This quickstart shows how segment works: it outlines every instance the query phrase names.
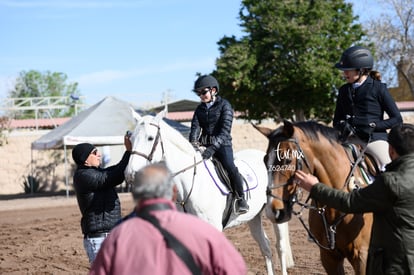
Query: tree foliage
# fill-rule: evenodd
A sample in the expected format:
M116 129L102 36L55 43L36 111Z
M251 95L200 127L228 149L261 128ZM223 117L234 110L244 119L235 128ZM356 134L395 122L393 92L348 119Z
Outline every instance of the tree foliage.
M73 95L79 96L78 83L68 83L68 78L66 74L58 72L53 72L47 71L43 73L36 70L32 70L28 71L22 71L16 80L13 88L9 93L9 98L39 98L34 100L39 101L46 97L69 97ZM46 111L53 117L71 116L75 111L68 101L68 105L66 109L52 109ZM31 118L35 117L35 110L25 110L15 114L15 117L20 118ZM28 106L30 103L22 103L23 106ZM17 99L17 103L19 103Z
M216 62L216 69L213 73L220 81L220 93L232 102L235 109L246 114L246 118L259 120L270 117L279 120L283 118L295 118L301 120L308 118L330 120L334 109L334 104L336 97L336 87L342 84L341 73L334 68L334 64L338 61L343 50L362 39L364 34L360 25L352 22L357 19L352 15L352 5L342 0L319 1L307 0L292 1L288 0L243 0L239 13L240 25L246 35L238 39L234 37L224 37L218 42L220 55Z
M400 81L406 81L412 95L414 96L414 0L381 0L383 13L377 19L369 21L369 27L367 31L369 37L375 43L376 51L376 55L378 60L377 67L382 73L384 81L395 85L397 81L395 72L401 77Z

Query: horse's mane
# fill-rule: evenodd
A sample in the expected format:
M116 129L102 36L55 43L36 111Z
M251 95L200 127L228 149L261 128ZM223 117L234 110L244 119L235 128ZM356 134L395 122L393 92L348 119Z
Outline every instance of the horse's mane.
M170 139L171 142L177 146L180 150L184 152L189 153L193 151L193 147L189 141L177 130L171 126L163 120L161 120L160 126L162 126L162 130L167 130L168 128L168 132L167 134L172 136L173 138Z
M319 141L319 134L323 136L331 143L339 143L339 132L335 129L319 123L314 121L300 121L302 122L297 122L293 125L301 129L305 135L309 138L314 141Z
M324 125L314 121L302 121L300 122L293 123L293 125L302 130L304 134L308 138L313 141L319 141L319 136L322 135L332 144L336 143L340 143L339 133L336 129ZM278 135L283 134L283 125L270 134L269 138L276 138Z

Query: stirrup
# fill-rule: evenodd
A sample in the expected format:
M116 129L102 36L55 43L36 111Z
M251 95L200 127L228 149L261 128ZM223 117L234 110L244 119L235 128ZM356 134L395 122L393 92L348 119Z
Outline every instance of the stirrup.
M242 198L239 197L235 199L234 204L234 213L238 215L244 214L248 212L249 211L249 207L246 200ZM240 207L239 203L242 203L240 202L244 202L245 205L243 205Z

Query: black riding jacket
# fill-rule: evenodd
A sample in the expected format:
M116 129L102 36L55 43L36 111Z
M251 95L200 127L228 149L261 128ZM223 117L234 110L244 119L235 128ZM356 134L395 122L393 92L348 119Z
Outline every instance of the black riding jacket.
M205 103L199 104L194 113L192 120L189 138L190 142L200 142L203 146L208 146L212 145L216 151L222 146L231 146L232 142L231 131L233 119L233 110L229 102L217 95L215 102L209 109Z
M107 168L102 168L90 167L82 165L78 166L73 177L74 186L80 211L82 215L81 222L82 233L85 235L92 233L103 232L109 232L121 218L121 209L119 197L114 187L120 184L124 181L124 172L129 160L130 152L125 152L121 160L118 164Z
M362 85L355 89L348 83L344 85L340 88L336 104L336 108L333 123L334 128L339 128L342 121L346 120L348 116L352 118L349 122L355 129L357 135L361 138L366 140L371 130L369 124L373 122L377 125L373 131L371 141L380 140L387 140L387 134L386 130L391 128L396 125L402 123L402 117L396 105L385 84L373 79L369 75ZM384 112L389 116L386 120L384 117Z

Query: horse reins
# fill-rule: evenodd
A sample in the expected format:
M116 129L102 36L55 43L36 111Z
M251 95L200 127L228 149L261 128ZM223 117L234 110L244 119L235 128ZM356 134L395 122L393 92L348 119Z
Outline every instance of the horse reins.
M341 223L347 214L343 213L340 215L332 225L328 225L328 223L324 214L326 207L316 207L309 204L308 201L311 199L309 194L307 198L304 203L300 202L297 198L298 198L298 190L296 190L295 195L292 196L292 199L286 202L283 199L273 195L271 189L279 188L294 183L294 179L295 173L287 180L287 182L276 185L273 185L267 189L267 195L279 200L281 200L285 203L293 204L297 204L302 208L298 211L292 211L294 215L298 217L299 220L307 232L310 238L320 247L327 250L333 250L335 247L335 239L336 229L337 225ZM329 244L329 247L321 244L316 238L309 228L305 223L303 219L302 214L303 209L311 209L316 210L321 217L324 225L326 237ZM297 160L295 168L295 171L302 170L303 167L302 160L309 172L312 172L309 162L304 152L296 138L290 138L280 142L290 142L294 143L301 155ZM347 179L350 177L348 175Z
M191 168L195 168L192 170L194 170L193 174L191 187L190 190L187 195L183 200L175 202L177 203L175 204L180 204L184 211L184 212L188 212L186 210L185 205L191 195L194 185L196 173L196 168L198 165L199 164L203 162L205 160L201 159L200 161L196 162L195 156L194 158L194 164L193 164L182 169L172 174L172 177L174 177L181 173L185 172L186 171Z
M329 244L329 247L321 244L312 233L303 220L301 213L301 211L297 212L298 213L294 212L295 215L299 215L299 219L302 224L312 240L320 247L327 250L331 250L335 249L335 241L336 243L335 236L337 227L343 220L348 214L343 212L339 217L337 217L334 223L330 225L328 225L326 218L324 214L326 207L315 207L308 204L310 198L310 194L304 204L298 201L294 202L298 204L303 208L312 209L317 211L319 215L321 215L325 230L326 237ZM359 162L361 162L367 147L366 145L361 152L357 159L352 165L350 172L349 172L342 188L345 189L355 171L356 167L358 167Z
M347 177L343 187L344 189L350 180L355 171L359 164L363 159L365 155L366 149L367 151L368 143L369 143L371 139L371 135L370 134L368 141L358 156L354 163L350 160L350 161L352 164L351 170L350 171Z

